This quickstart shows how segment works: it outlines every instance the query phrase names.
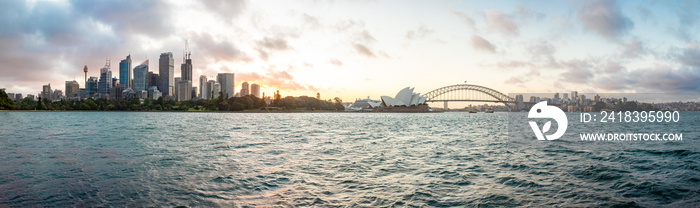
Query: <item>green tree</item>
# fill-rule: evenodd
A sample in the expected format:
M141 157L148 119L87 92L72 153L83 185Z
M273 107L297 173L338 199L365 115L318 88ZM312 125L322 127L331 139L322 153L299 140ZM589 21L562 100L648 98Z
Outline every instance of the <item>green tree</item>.
M0 90L0 110L10 110L16 108L14 107L14 103L10 98L9 100L8 96L4 90Z

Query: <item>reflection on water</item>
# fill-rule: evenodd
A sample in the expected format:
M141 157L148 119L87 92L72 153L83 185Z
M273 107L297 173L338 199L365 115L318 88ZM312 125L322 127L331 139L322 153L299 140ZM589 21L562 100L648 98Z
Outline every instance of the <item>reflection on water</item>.
M508 136L508 113L480 114L456 113L404 114L350 113L312 113L266 114L106 112L0 112L0 204L22 207L31 206L276 206L520 206L690 206L700 204L700 152L696 136L685 138L683 142L667 143L646 143L615 145L567 140L544 142L525 136ZM684 127L686 132L695 133L698 122ZM692 114L684 118L700 121L700 115Z

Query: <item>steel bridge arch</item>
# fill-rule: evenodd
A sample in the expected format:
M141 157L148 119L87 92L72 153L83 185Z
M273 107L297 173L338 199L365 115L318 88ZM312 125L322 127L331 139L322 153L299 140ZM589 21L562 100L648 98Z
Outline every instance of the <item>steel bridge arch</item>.
M507 95L496 90L486 87L478 85L464 84L459 84L453 85L443 87L436 89L424 94L423 96L427 97L426 102L432 102L443 101L441 100L434 99L441 95L456 91L475 91L480 92L495 98L494 102L501 102L510 107L509 104L515 103L515 99L510 97ZM469 98L464 98L464 100L469 100Z

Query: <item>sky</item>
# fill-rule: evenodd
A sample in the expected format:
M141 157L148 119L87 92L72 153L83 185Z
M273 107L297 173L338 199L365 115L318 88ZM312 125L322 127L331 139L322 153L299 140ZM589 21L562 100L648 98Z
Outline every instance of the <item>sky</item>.
M244 81L261 84L266 96L279 89L283 96L320 95L324 99L341 98L346 101L369 97L376 99L383 95L393 96L404 87L413 87L422 94L444 86L466 83L485 86L506 93L550 92L625 93L697 93L700 89L700 73L699 22L700 1L439 1L371 0L349 1L327 0L274 1L218 0L190 1L170 0L106 1L36 0L28 1L2 0L0 5L0 87L10 92L37 95L45 84L50 83L54 89L64 90L65 81L77 80L83 88L83 65L89 66L88 76L99 76L99 71L110 58L113 77L118 75L118 62L131 53L134 66L150 58L150 71L158 72L158 55L163 52L173 52L175 59L175 76L179 77L185 41L191 49L195 79L204 74L211 79L218 73L235 73L236 92ZM199 86L199 78L192 85Z

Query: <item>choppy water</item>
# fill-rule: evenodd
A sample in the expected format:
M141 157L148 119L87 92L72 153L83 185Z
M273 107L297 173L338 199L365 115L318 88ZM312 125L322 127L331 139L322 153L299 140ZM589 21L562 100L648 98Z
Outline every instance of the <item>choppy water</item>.
M700 206L700 151L697 132L700 125L700 114L684 114L684 126L672 127L687 134L682 142L625 143L583 142L574 140L538 141L530 136L508 136L508 113L483 114L453 113L418 114L334 113L256 114L198 113L89 112L0 112L0 204L12 207L43 206L57 207L70 206L309 206L328 207L347 206L396 207L411 206L468 206L491 207L514 206L652 206Z

